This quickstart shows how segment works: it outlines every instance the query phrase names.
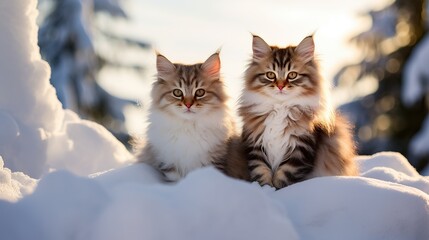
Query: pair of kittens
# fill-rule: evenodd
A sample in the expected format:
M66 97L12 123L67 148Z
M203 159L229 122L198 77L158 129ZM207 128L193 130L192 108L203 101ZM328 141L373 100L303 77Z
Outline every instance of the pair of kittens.
M164 176L167 181L177 181L193 170L205 166L212 165L231 177L258 182L262 185L269 185L277 189L317 176L344 175L355 175L359 172L354 161L355 149L348 122L340 115L332 110L325 98L327 94L314 55L314 42L311 36L305 38L296 46L281 48L268 45L261 37L253 36L253 57L245 73L245 84L239 103L239 111L243 124L241 136L237 134L233 118L227 106L227 96L220 75L220 62L219 53L212 54L204 63L185 65L172 63L164 56L158 54L156 67L158 74L151 93L152 103L150 110L146 144L138 156L139 161L148 163L158 169Z

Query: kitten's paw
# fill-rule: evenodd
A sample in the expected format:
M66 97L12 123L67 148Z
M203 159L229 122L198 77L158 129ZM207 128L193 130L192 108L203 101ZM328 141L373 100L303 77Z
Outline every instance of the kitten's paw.
M165 181L168 182L175 182L179 181L182 177L179 173L178 171L169 171L167 172L163 172Z
M261 185L259 182L255 181L254 182L250 183L254 186L262 189L263 191L268 192L272 192L276 191L276 188L275 188L269 184Z

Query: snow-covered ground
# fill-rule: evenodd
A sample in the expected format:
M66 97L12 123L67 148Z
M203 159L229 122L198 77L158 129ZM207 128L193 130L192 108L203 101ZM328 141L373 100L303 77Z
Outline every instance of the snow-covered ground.
M42 178L33 193L24 197L15 203L0 200L0 234L2 239L43 239L47 240L72 239L199 239L395 239L429 239L429 179L419 175L401 155L393 153L382 153L369 157L358 158L363 172L361 177L327 177L313 179L276 191L270 188L228 178L211 167L194 171L176 185L166 185L161 182L157 173L147 165L137 164L109 171L89 178L76 176L67 171L56 171ZM1 196L13 201L28 191L35 181L21 176L11 175L9 169L3 168L1 172Z
M36 0L0 1L0 200L0 239L42 239L46 240L75 239L235 239L429 239L429 178L419 175L401 155L387 152L356 159L361 167L361 177L328 177L312 179L277 191L267 187L228 178L212 168L205 168L193 172L177 184L168 185L162 182L158 173L145 164L128 164L133 161L131 154L101 126L92 122L82 120L72 112L63 110L49 82L49 67L40 57L36 41L37 28L35 24L36 10Z

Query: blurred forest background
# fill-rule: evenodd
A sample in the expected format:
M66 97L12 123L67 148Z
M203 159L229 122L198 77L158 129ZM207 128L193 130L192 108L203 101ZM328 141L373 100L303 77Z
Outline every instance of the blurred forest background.
M395 0L382 8L369 11L361 14L371 17L372 22L370 28L350 39L350 44L360 49L362 57L358 62L344 66L333 79L335 86L352 92L355 87L363 82L375 84L376 90L365 96L357 98L340 106L339 109L348 116L355 125L355 137L358 144L360 154L371 154L381 151L399 151L420 171L429 165L429 37L427 30L429 26L428 13L429 5L427 1L419 0ZM100 83L100 72L106 69L125 69L143 75L146 69L143 61L130 61L127 52L132 52L142 59L148 51L153 51L149 42L131 37L126 34L113 31L110 25L120 21L124 29L130 27L129 33L133 31L132 26L126 23L131 21L119 0L39 0L40 15L39 20L39 44L42 56L50 64L52 71L51 81L63 106L77 112L81 117L101 123L126 145L130 139L130 134L124 124L125 120L124 109L127 105L135 106L139 103L131 97L117 96L104 89ZM427 167L424 172L429 172Z
M42 57L50 64L52 73L50 81L55 88L59 99L65 108L73 110L83 118L98 122L103 125L115 135L119 140L127 145L130 140L130 136L124 124L125 120L124 107L128 105L138 105L138 101L134 99L115 96L102 87L100 83L100 72L109 69L125 69L136 72L141 75L145 69L142 61L131 61L127 56L127 51L142 57L142 51L150 49L150 45L145 41L128 37L122 33L115 32L110 26L116 22L120 22L129 31L134 31L126 21L130 21L125 11L116 0L39 0L39 7L40 15L38 40Z

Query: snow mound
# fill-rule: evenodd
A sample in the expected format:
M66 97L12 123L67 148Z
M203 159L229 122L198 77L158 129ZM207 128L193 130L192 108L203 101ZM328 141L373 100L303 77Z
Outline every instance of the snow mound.
M36 8L37 0L0 1L0 53L0 118L0 154L4 160L4 164L13 171L21 171L34 178L38 178L52 169L67 169L78 175L85 175L118 167L127 162L131 161L132 157L125 147L100 125L79 119L74 113L62 109L61 105L56 96L54 88L49 84L50 69L47 63L41 59L37 43Z
M65 171L54 172L41 179L33 194L25 196L19 201L15 203L0 201L0 212L4 213L0 219L0 231L4 239L83 239L87 240L134 239L333 239L429 239L429 209L428 178L413 174L411 165L405 163L402 155L393 153L380 153L373 156L362 157L358 160L365 171L362 177L324 177L308 180L277 191L254 184L229 178L212 168L203 168L192 172L183 180L175 184L164 184L158 172L149 166L141 163L93 175L89 178L80 177ZM379 166L384 162L392 163L390 166ZM24 232L22 226L27 226Z
M396 152L381 152L375 154L371 156L358 156L356 160L358 163L361 174L366 172L374 168L379 167L385 167L390 168L407 175L413 177L418 177L420 176L413 166L411 166L407 159L401 154Z
M368 178L325 177L309 180L274 193L273 197L279 200L287 210L293 221L297 231L302 239L409 239L429 239L429 195L412 188Z
M20 199L25 195L30 194L36 186L37 182L36 180L29 177L21 172L14 172L12 173L10 169L4 167L4 163L2 158L0 155L0 199L6 200L11 202L16 201Z

